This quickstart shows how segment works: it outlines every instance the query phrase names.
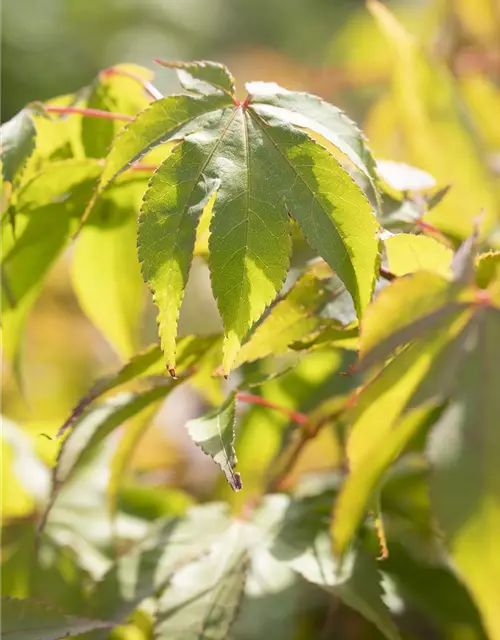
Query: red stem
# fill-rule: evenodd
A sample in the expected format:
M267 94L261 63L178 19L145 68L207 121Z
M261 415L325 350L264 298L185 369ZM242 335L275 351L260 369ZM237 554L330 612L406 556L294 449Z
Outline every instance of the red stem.
M117 75L121 75L129 77L133 79L142 85L144 89L154 100L158 100L164 97L158 89L151 83L143 78L139 75L129 71L123 69L119 69L115 67L112 67L101 72L101 76Z
M287 408L274 403L256 395L238 392L236 397L239 401L262 406L278 411L296 423L304 425L308 423L308 418L305 414L291 410Z
M397 276L388 270L383 267L379 267L379 274L385 279L389 281L391 281L395 280Z
M114 120L119 120L130 121L134 120L134 116L116 113L95 109L77 107L50 105L48 106L44 106L44 110L48 113L71 114L77 114L90 117Z
M155 164L151 164L136 162L135 162L131 164L130 169L134 171L148 171L152 172L156 171L159 167L161 165Z

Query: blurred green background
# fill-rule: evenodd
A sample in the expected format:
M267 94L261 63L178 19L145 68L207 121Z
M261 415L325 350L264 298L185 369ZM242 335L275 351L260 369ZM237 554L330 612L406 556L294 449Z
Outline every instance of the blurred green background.
M164 95L180 89L174 73L151 63L154 57L170 60L212 59L226 64L236 78L238 91L244 95L243 83L253 80L273 81L287 88L313 92L345 110L364 129L376 157L407 162L430 172L440 188L452 183L453 189L432 215L432 222L458 242L472 230L472 221L485 207L484 232L491 247L500 246L500 6L497 0L407 0L388 3L425 52L403 62L387 42L362 0L5 0L2 4L1 116L4 123L30 101L51 99L91 84L101 70L126 61L155 70L154 83ZM39 595L44 586L30 587L30 557L24 551L32 548L33 525L48 488L47 467L52 464L59 445L40 434L54 435L73 407L97 377L118 368L122 357L83 313L73 290L69 270L73 252L71 246L54 267L30 314L22 342L20 365L22 385L11 363L2 360L3 414L18 427L6 429L2 443L2 518L5 526L6 591L17 596ZM224 381L197 387L184 385L173 393L156 415L141 416L153 424L138 443L123 482L122 500L151 516L181 511L194 499L226 497L236 509L262 491L267 467L278 447L288 422L279 414L255 406L244 417L246 429L238 442L239 469L245 479L245 491L234 495L221 482L215 465L192 444L184 430L185 422L224 398ZM263 393L291 409L310 410L314 403L308 386L328 396L333 376L347 369L352 352L314 353L280 382L272 382ZM181 316L180 334L218 332L220 324L205 264L199 257L194 264ZM294 473L332 469L340 461L337 443L327 430L307 447ZM52 594L61 606L73 606L67 584L80 581L65 557L55 569L49 553L44 568L65 576L60 592ZM144 286L144 323L138 343L143 346L156 341L155 311ZM96 489L88 479L86 490L94 507L104 511L107 484ZM143 536L137 520L128 523L131 540ZM161 489L164 493L140 493L145 486ZM31 446L44 464L40 468L29 452ZM87 561L87 548L76 550ZM127 640L147 637L140 634L127 636ZM458 632L445 637L466 638Z

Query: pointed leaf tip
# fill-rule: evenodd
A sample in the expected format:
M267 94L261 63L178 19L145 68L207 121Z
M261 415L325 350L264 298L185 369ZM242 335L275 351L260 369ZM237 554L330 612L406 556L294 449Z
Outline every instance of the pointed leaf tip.
M226 400L222 406L200 418L189 421L186 426L188 432L192 439L206 454L211 456L224 473L231 488L236 492L242 489L242 481L239 473L234 472L237 460L234 448L235 432L235 395L233 392Z

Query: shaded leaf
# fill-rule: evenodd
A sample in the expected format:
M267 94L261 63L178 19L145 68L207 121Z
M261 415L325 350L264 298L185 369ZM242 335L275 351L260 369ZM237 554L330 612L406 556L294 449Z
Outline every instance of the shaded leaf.
M470 591L481 613L486 630L491 638L500 637L500 616L495 595L500 576L499 549L495 536L490 536L500 525L500 475L497 462L500 451L500 432L498 428L498 417L500 413L500 397L498 391L500 387L500 309L486 307L477 310L471 321L451 346L457 356L446 353L446 360L436 363L436 370L445 375L444 380L439 377L429 380L429 384L452 396L452 403L436 426L430 438L428 452L431 462L431 498L433 510L444 533L453 561Z
M244 592L248 563L248 557L242 539L242 525L235 522L215 544L208 555L189 565L174 575L172 581L159 599L155 636L159 640L225 640L228 636L237 614Z
M63 637L78 635L99 628L112 628L115 623L88 619L67 615L56 610L41 602L27 599L21 599L1 598L2 614L2 624L1 637L7 640L58 640Z
M234 472L237 460L234 448L235 432L235 396L231 393L222 406L200 418L190 421L185 425L191 438L206 454L211 456L223 471L229 484L233 490L238 491L242 489L240 474Z
M151 535L139 545L120 557L97 585L92 594L92 608L94 615L99 616L104 614L117 622L123 622L132 611L145 599L164 589L174 573L187 563L202 555L217 540L221 538L229 523L226 508L220 504L213 503L209 505L190 508L185 517L165 519L159 522Z
M266 116L275 116L296 126L305 128L317 133L330 142L349 158L354 165L370 180L376 193L375 183L377 179L376 165L362 133L353 121L339 109L315 96L307 93L289 91L274 83L259 82L245 84L256 112Z
M329 512L332 498L332 491L298 500L291 500L283 496L270 496L256 515L257 522L269 529L269 547L272 555L279 561L287 564L306 579L340 598L348 606L356 610L378 627L387 638L395 639L399 638L399 634L382 599L383 591L375 561L360 547L352 551L341 567L332 554L331 543L328 533Z

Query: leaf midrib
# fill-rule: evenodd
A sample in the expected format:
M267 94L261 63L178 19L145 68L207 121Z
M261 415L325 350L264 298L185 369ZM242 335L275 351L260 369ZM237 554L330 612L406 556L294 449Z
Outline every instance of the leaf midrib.
M289 160L266 130L265 123L259 115L249 107L247 110L252 118L256 121L262 131L271 142L275 149L285 162L306 187L311 194L313 198L319 205L332 225L346 252L350 259L350 267L352 271L354 285L359 299L359 289L356 274L352 265L353 257L352 253L349 249L344 239L339 232L335 224L331 219L322 203L300 173L293 167ZM304 132L307 137L313 144L317 144L319 147L324 148L323 147ZM314 218L312 218L315 228L316 224ZM333 160L333 155L329 154ZM297 220L297 224L301 225Z

